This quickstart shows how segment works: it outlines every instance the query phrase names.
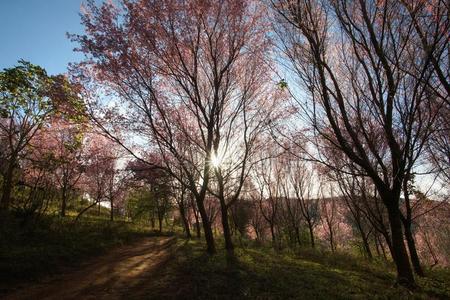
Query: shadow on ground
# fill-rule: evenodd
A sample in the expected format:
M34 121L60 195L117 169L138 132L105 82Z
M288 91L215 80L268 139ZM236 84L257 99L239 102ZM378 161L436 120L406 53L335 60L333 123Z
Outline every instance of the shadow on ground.
M317 257L311 260L297 255L287 255L279 254L267 249L238 249L234 259L230 260L223 251L213 257L204 253L204 249L195 241L189 241L178 247L177 253L157 279L152 282L143 282L138 286L146 292L140 295L146 299L448 299L450 290L436 289L429 286L414 293L400 287L393 287L394 275L385 266L381 267L368 263L357 263L348 258L338 257L338 263L328 257L322 261ZM435 281L433 285L443 284Z

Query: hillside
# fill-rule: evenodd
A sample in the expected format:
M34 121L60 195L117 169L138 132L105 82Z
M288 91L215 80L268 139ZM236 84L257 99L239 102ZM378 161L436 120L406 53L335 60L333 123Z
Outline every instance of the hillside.
M99 221L89 224L85 222L78 230L57 234L51 231L42 236L44 243L31 238L27 252L19 253L17 248L9 247L14 252L2 251L3 261L2 269L8 274L9 285L3 285L1 294L8 299L83 299L87 298L104 299L385 299L450 299L450 271L442 269L428 270L426 278L418 278L418 288L413 292L392 284L395 280L395 271L392 264L382 261L369 261L343 253L332 253L307 248L287 249L278 251L244 240L230 257L223 249L213 256L206 254L204 241L196 239L189 240L179 237L159 237L129 229L117 231L117 225L106 226ZM220 243L217 248L224 249Z

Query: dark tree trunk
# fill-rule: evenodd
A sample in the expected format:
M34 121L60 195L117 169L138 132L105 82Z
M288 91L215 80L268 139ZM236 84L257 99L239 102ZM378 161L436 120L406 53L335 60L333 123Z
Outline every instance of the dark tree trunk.
M299 230L298 226L295 226L295 230L296 238L298 245L301 246L300 230Z
M67 195L67 189L65 185L64 184L62 191L62 198L61 209L61 213L60 213L62 217L65 217L66 213Z
M2 195L0 203L0 210L8 210L10 205L11 199L11 194L13 186L13 184L14 164L10 163L9 165L6 173L4 179L2 191Z
M311 223L311 222L308 221L308 226L309 230L310 238L311 247L314 248L315 248L315 241L314 236L313 227Z
M276 241L274 226L274 225L271 221L270 226L270 228L272 241L272 245L275 249L277 248Z
M335 251L334 238L333 229L332 231L331 227L329 228L330 232L330 244L331 250L334 254Z
M202 221L205 238L207 245L207 252L210 254L215 254L216 252L215 243L213 234L210 221L207 214L203 201L196 199L197 201L197 205Z
M412 223L412 212L409 195L408 186L408 181L404 179L403 186L403 192L405 200L406 212L406 217L401 214L401 219L404 227L409 253L414 270L416 274L422 277L424 276L424 272L421 266L419 257L417 251L413 234L411 229Z
M368 259L369 257L370 261L373 257L372 251L371 251L369 243L367 236L364 236L366 235L362 233L362 237L363 245Z
M114 221L114 201L112 196L110 199L110 221Z
M232 253L234 250L234 246L232 242L231 234L228 215L228 209L225 203L224 199L220 199L221 217L222 224L223 228L223 232L225 243L225 248L227 252Z
M158 216L159 229L159 233L161 233L163 228L163 218L160 216Z
M378 241L376 240L378 240L376 236L374 238L375 249L377 254L377 257L381 257L381 254L380 249L378 245Z
M192 196L191 197L191 205L193 210L195 221L195 225L197 238L201 238L201 232L200 221L198 215L198 210Z
M393 201L395 203L390 203L387 208L388 209L389 221L391 230L392 248L392 256L396 265L397 273L397 280L399 284L410 287L415 287L415 282L411 266L404 242L404 238L399 208L394 204L399 202L391 198L384 202L389 204L389 201Z
M384 259L386 262L387 258L386 251L384 247L383 243L380 236L377 235L376 239L375 240L377 247L377 251L378 249L378 244L380 248Z
M153 229L155 228L155 218L153 217L150 218L152 230Z
M355 219L357 224L358 230L361 236L362 241L364 250L365 250L365 253L368 259L372 259L373 257L370 247L367 234L366 234L360 221L356 217Z
M78 214L75 219L75 222L78 221L79 218L87 211L91 208L97 205L97 201L88 206L78 213Z
M190 239L191 237L191 235L189 223L187 218L186 213L184 202L184 199L181 199L179 206L180 213L184 227L186 235L186 237Z
M200 222L198 218L198 217L197 215L196 225L195 223L196 229L196 234L197 238L201 238L201 229Z
M416 274L422 277L425 276L424 272L421 266L420 261L415 244L414 238L412 233L411 231L411 227L404 223L405 235L411 260L414 270Z

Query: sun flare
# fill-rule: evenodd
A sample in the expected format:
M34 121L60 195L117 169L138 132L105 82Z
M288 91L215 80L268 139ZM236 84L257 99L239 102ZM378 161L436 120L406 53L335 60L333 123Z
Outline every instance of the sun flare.
M212 154L211 157L211 163L214 168L217 168L221 166L221 161L220 156L219 158L216 154Z

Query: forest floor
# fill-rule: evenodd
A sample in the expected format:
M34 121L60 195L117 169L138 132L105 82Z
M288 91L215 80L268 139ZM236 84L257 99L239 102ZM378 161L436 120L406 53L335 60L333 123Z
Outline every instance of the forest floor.
M380 262L370 262L342 253L332 254L309 249L276 252L268 247L246 245L235 250L235 256L230 257L222 249L215 256L206 255L203 241L194 239L190 240L174 237L155 237L145 237L131 244L113 249L103 256L87 260L76 269L47 279L33 285L25 285L8 294L5 299L450 299L450 271L445 269L429 271L426 278L418 278L419 287L415 293L394 285L395 274L391 265ZM224 246L219 244L220 249Z
M77 270L51 277L37 284L29 286L18 286L15 291L5 296L5 299L119 299L125 298L132 299L145 298L146 289L139 285L143 282L152 280L165 265L173 252L175 243L175 237L147 237L129 245L118 247L102 257L95 257L81 264Z

